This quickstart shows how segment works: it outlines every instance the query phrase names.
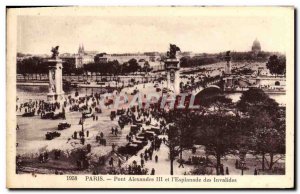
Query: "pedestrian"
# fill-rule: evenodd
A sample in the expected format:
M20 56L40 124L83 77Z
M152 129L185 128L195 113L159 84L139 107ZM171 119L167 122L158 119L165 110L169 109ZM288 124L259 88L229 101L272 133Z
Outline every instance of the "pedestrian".
M85 141L84 137L82 137L81 140L82 145L84 145Z
M236 159L235 166L236 169L238 169L239 164L238 159Z
M226 175L229 175L229 170L227 166L226 169Z
M115 146L116 146L113 142L112 147L112 152L116 151L115 150Z
M141 159L141 164L142 168L144 165L144 161L145 160Z
M77 132L75 130L73 137L75 139L77 139Z
M86 134L86 136L89 137L89 131L87 129Z
M112 156L109 162L109 164L112 168L113 167L113 163L114 159L113 160Z
M183 163L183 159L180 159L179 162L180 164L178 168L180 168L180 167L184 168Z
M91 144L87 144L87 152L91 152Z
M111 133L112 134L114 134L114 128L112 126Z
M224 169L223 164L221 164L220 169L220 174L223 175L224 175Z
M258 175L258 172L256 168L254 170L254 175Z
M156 169L152 168L151 173L151 175L155 175L155 170Z
M120 158L118 161L118 167L121 168L121 163L122 165Z
M158 156L156 154L155 159L156 164L158 161Z

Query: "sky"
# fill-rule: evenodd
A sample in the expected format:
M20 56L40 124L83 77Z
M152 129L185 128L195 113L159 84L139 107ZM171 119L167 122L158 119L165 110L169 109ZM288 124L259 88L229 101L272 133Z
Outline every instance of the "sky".
M274 17L238 16L222 17L212 16L201 16L197 17L187 16L160 16L156 15L138 16L122 16L116 15L94 16L18 16L17 35L17 52L32 54L50 54L51 46L60 45L60 53L77 53L79 44L83 44L86 51L95 51L113 53L152 52L150 51L167 52L170 43L175 44L181 48L181 51L189 51L197 53L212 53L223 52L228 50L235 51L250 51L253 42L256 38L260 41L262 50L284 52L286 51L285 36L285 20L281 20L280 17Z

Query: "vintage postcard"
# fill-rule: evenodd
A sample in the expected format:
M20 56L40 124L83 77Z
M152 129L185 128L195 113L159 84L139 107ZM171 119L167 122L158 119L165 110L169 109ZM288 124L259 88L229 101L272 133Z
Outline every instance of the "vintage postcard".
M183 188L190 189L213 188L294 188L294 141L294 7L49 7L7 8L7 188L96 188L100 189L131 188Z

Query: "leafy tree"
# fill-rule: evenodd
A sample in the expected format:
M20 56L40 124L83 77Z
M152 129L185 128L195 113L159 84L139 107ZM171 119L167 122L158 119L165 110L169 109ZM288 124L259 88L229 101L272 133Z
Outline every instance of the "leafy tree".
M286 59L283 55L283 57L279 57L276 55L271 55L269 59L266 65L266 66L269 70L271 74L275 74L276 75L281 74L281 75L286 73Z
M194 130L196 126L196 122L194 122L196 119L196 115L187 110L182 109L184 110L172 110L167 113L164 114L164 117L169 127L167 131L168 137L166 144L169 148L170 168L170 174L173 175L173 163L176 158L179 154L180 160L182 160L182 152L185 150L190 149L193 147L194 143Z
M269 165L269 169L272 169L273 165L278 161L278 159L274 161L274 155L278 153L279 154L283 154L285 149L285 127L282 122L280 118L280 111L278 104L260 89L255 89L253 88L243 93L240 100L237 104L238 109L244 113L249 117L250 122L248 127L250 132L249 144L250 144L249 148L253 150L257 155L262 155L262 169L265 170L266 155L269 154L270 160Z
M255 117L257 116L257 114L263 111L267 112L271 118L277 118L278 116L279 105L278 104L275 100L271 98L262 90L258 88L250 88L249 90L244 92L240 98L240 99L237 104L238 110L250 116Z
M201 145L205 145L206 154L215 156L217 160L217 168L219 168L221 164L221 157L230 154L234 153L238 148L239 142L239 138L242 133L241 128L241 118L235 116L222 114L207 114L199 117L196 121L198 125L195 131L194 137L195 139L195 143Z
M285 149L285 129L284 131L280 131L274 128L269 128L263 127L265 128L256 128L251 138L253 145L252 149L256 152L254 153L262 155L262 170L265 170L265 162L267 162L270 171L273 167L278 161L279 160L284 157ZM270 159L269 163L266 158L266 154L269 154ZM283 154L275 160L274 157L277 154Z
M63 74L68 74L70 75L71 73L75 73L75 69L76 69L75 63L73 63L69 61L64 61L62 65L63 65Z
M43 59L39 57L29 57L31 58L27 58L21 61L18 61L17 64L17 72L18 74L22 74L24 77L24 78L29 74L33 75L34 73L36 76L36 80L39 73L41 79L41 74L44 74L48 72L48 65L49 64L45 63Z

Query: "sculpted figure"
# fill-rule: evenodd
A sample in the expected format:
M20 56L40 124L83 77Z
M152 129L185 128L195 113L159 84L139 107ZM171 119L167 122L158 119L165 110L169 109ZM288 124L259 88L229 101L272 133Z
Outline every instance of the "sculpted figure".
M52 57L50 58L56 59L58 57L59 53L58 51L59 47L60 46L55 46L57 47L52 47L51 51L52 53Z
M167 53L168 58L173 59L177 58L176 57L176 52L181 50L180 49L179 47L178 47L174 44L170 44L170 48L168 52Z

